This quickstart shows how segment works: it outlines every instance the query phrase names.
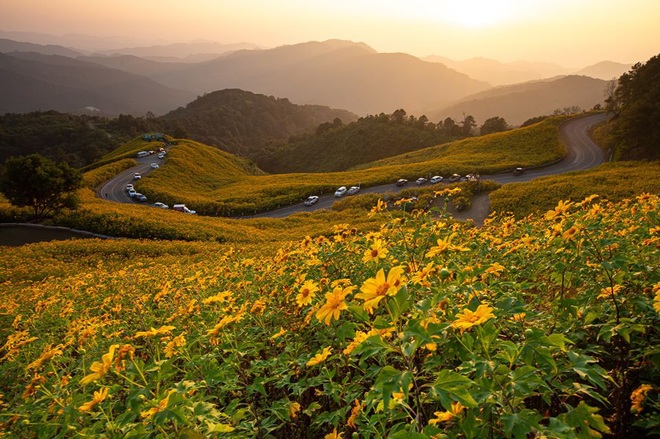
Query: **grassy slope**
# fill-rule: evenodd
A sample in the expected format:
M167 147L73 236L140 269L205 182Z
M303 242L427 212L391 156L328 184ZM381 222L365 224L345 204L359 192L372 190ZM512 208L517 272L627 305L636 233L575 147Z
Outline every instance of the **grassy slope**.
M462 173L477 171L481 173L490 173L496 171L510 169L520 166L527 167L552 162L561 157L565 152L565 148L560 142L557 134L558 126L568 118L564 117L554 117L533 125L515 130L467 139L459 141L427 148L367 164L358 168L374 168L393 165L403 165L419 163L424 163L442 169L448 169L447 173L457 172Z
M581 200L592 194L598 194L601 198L613 201L619 201L643 193L660 194L660 162L611 162L588 171L576 172L536 179L531 182L507 184L490 194L492 211L501 212L511 212L520 218L532 213L547 211L555 206L558 200L569 200L576 201Z
M415 178L431 174L450 175L455 172L464 174L469 172L490 173L507 170L517 166L530 166L555 161L566 152L557 135L557 126L565 119L553 118L532 126L512 131L467 139L374 163L363 168L345 172L318 174L307 173L268 175L250 175L249 169L232 164L228 167L229 156L202 144L186 141L171 149L163 168L139 182L139 190L150 198L170 202L184 202L202 213L227 216L254 213L300 202L307 195L329 193L339 186L361 183L366 186L391 183L400 178Z

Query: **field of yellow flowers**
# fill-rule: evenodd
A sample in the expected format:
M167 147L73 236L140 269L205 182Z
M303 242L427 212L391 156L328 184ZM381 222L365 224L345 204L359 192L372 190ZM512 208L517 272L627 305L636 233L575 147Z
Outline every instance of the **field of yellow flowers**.
M645 194L613 205L593 195L579 202L562 201L544 214L518 221L512 217L490 218L481 229L452 221L438 212L393 217L382 201L370 213L382 226L367 233L349 224L337 225L332 233L285 245L273 256L247 255L226 245L200 242L82 241L42 244L4 251L0 273L3 296L0 305L0 433L10 437L105 437L412 438L545 437L550 438L639 437L660 432L660 201L657 195Z

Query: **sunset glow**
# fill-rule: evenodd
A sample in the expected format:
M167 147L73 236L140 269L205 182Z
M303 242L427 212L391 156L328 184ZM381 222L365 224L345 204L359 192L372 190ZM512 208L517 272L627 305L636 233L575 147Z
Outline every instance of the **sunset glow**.
M387 0L345 0L325 1L289 0L282 2L247 0L240 2L225 0L191 0L184 2L172 0L135 2L126 0L88 2L83 0L66 0L45 3L41 0L4 1L0 18L0 32L28 32L57 35L73 34L108 37L121 42L101 49L205 40L225 43L250 42L266 48L309 41L321 41L334 38L363 42L380 52L405 52L417 56L439 55L454 59L485 57L502 61L531 60L551 62L569 66L582 66L605 60L631 63L645 60L657 53L657 43L660 39L660 2L653 0L631 0L625 3L617 0L536 0L532 2L520 0L410 0L406 2Z

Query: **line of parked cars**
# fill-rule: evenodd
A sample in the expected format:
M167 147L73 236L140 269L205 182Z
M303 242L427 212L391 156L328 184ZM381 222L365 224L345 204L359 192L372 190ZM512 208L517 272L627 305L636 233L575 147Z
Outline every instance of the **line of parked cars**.
M422 177L416 178L415 183L419 186L428 183L432 184L436 184L445 181L450 183L460 181L476 181L478 178L478 176L474 174L469 174L465 176L460 175L456 173L445 179L444 177L437 175L430 178ZM395 182L397 187L401 187L405 186L409 181L403 177Z

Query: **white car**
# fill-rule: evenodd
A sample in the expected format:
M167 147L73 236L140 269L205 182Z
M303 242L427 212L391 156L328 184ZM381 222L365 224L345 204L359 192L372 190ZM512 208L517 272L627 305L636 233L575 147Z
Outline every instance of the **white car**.
M348 189L347 194L348 195L353 195L360 191L360 187L358 186L352 186Z
M310 196L304 201L304 205L309 206L311 206L317 202L319 198L318 196Z
M136 196L137 192L136 193L135 189L132 188L128 190L128 195L132 198Z
M343 186L337 189L334 195L335 197L339 198L345 195L347 191L347 187Z
M441 176L434 176L430 179L430 183L433 184L435 184L443 181L443 177Z
M161 202L157 202L153 204L153 206L159 208L164 209L168 209L169 207L169 206Z
M156 163L151 163L151 165L150 165L152 169L158 169L159 167L160 166Z
M134 198L141 202L145 202L147 201L147 197L144 195L140 193L136 193L134 196Z
M133 178L134 180L138 180L142 178L141 174L137 172L135 172Z
M421 185L427 182L427 179L423 177L421 177L417 179L416 182L417 185Z
M165 158L165 154L164 152L160 152L162 153L158 154L158 158L160 159L164 159Z
M130 191L130 190L134 189L134 188L133 184L129 184L131 183L127 184L125 189L126 191Z
M454 174L447 180L450 182L455 182L460 180L461 176L458 174Z

